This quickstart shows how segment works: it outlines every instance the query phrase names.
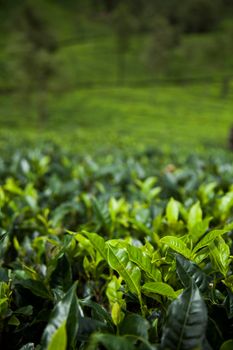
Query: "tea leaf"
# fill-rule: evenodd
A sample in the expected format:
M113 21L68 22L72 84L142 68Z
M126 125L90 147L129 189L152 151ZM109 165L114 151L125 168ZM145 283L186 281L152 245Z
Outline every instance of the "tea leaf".
M47 350L58 350L56 349L62 350L66 350L67 342L66 328L66 324L65 320L62 324L55 332L52 336L51 340L48 345Z
M141 273L140 269L133 263L130 261L126 250L125 249L117 248L113 246L110 244L106 243L107 247L107 259L109 264L112 269L116 270L126 283L130 291L138 296L139 300L141 300L141 293L140 289Z
M179 203L175 200L172 198L171 198L167 205L166 210L166 216L169 223L170 224L176 223L178 219L179 213Z
M202 348L202 344L205 337L205 331L207 323L207 312L205 304L196 285L192 282L189 288L184 291L177 299L172 302L168 309L167 316L167 320L162 333L161 345L163 349L178 350L188 350Z
M177 296L175 292L172 287L168 284L161 282L151 282L144 284L142 287L142 292L146 294L150 293L151 294L160 294L160 295L175 299Z
M158 268L151 262L151 258L144 252L139 248L134 246L129 245L127 248L128 256L129 254L129 259L133 262L138 265L141 270L145 271L149 278L153 279L155 281L161 280L161 274Z
M192 261L188 260L181 256L177 255L176 257L177 269L177 273L184 287L188 287L190 285L191 279L191 277L196 284L201 292L204 292L208 287L208 283L206 274L194 263Z
M193 251L193 253L195 253L202 248L208 245L218 237L219 237L228 232L228 230L224 230L224 229L222 230L213 230L207 233L197 244L194 248Z
M179 253L185 257L189 259L191 257L192 253L187 247L185 243L179 238L172 236L166 236L160 239L161 244L162 243L165 244L169 247L175 251Z

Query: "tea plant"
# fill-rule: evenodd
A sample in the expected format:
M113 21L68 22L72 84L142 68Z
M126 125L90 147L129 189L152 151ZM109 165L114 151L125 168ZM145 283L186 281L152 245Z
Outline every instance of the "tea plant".
M138 349L143 350L162 349L222 349L232 349L233 313L233 274L232 257L233 203L233 166L228 157L199 158L195 157L184 160L178 155L174 157L153 151L128 156L119 153L95 160L90 157L80 157L68 154L54 147L19 153L2 159L0 163L1 186L0 184L0 346L5 349L46 349L50 350L81 349Z

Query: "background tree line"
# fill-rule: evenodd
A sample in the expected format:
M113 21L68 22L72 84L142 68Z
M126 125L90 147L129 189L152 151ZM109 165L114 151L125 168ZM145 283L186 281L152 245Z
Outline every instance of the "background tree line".
M124 84L126 77L126 59L133 37L146 34L149 39L142 55L149 70L162 74L169 72L170 63L173 58L173 49L178 47L184 35L206 33L216 31L215 41L213 45L205 49L207 57L216 65L216 70L222 71L222 84L221 93L224 97L228 93L230 77L225 58L231 54L232 50L233 34L231 29L223 33L219 30L223 19L231 15L233 11L233 2L229 0L104 0L87 0L83 1L67 0L49 0L48 3L56 3L63 8L65 14L69 13L74 23L76 30L75 36L78 41L82 36L82 31L79 23L97 21L102 23L114 33L116 52L117 80L118 84ZM19 0L9 1L0 0L1 12L0 16L2 33L0 43L8 53L12 54L11 59L1 63L3 74L16 85L20 85L23 97L31 100L30 91L35 93L39 119L43 120L47 118L48 112L46 106L47 94L53 82L53 78L58 74L57 63L55 59L55 53L62 47L63 42L52 25L52 13L48 14L42 5L44 1Z

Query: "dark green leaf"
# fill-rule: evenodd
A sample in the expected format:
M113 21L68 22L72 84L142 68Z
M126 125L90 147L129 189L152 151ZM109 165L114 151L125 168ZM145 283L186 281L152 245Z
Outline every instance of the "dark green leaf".
M190 279L192 278L202 293L203 292L208 288L208 282L206 274L194 263L191 261L186 259L182 256L177 254L176 259L177 269L177 273L181 282L182 282L183 286L187 288L190 284Z
M229 319L232 319L233 317L233 295L230 290L227 290L227 294L226 298L224 302L224 306L225 308Z
M103 346L107 350L135 350L135 347L134 347L132 342L131 341L123 337L114 335L107 334L97 333L91 337L91 339L90 343L86 350L96 350L98 349L98 345Z
M59 290L61 294L65 293L71 287L72 283L72 275L70 263L66 255L67 254L64 254L57 260L56 267L52 273L50 279L50 284L52 289L54 289Z
M32 315L33 311L33 309L32 305L27 305L27 306L19 308L15 311L14 312L15 314L19 314L23 315L28 316Z
M121 323L119 327L120 333L122 335L132 335L144 338L144 339L148 339L149 322L144 318L141 316L137 314L128 314Z
M101 321L107 324L110 329L113 330L114 330L114 328L110 314L100 305L90 300L85 300L80 302L80 304L83 306L87 306L91 308L93 312L93 318Z
M40 281L29 279L24 280L22 279L23 280L18 280L17 279L16 284L20 284L23 287L30 290L33 294L42 298L47 299L52 299L52 296L44 284Z
M75 303L76 295L76 286L77 288L76 282L65 295L62 300L57 303L54 308L52 312L48 321L48 323L43 333L42 338L42 344L43 348L47 349L52 337L63 324L67 324L70 313L72 316L73 310L73 303ZM74 328L72 329L74 338L76 334L78 329L78 316L80 315L76 315L76 316L73 320L73 324L70 325Z
M26 344L19 349L20 350L35 350L35 348L34 343L29 343L27 344Z
M207 323L207 310L198 288L192 280L189 288L184 291L177 299L172 302L168 309L167 320L162 335L161 343L162 349L177 350L189 350L201 348L203 342L205 337L205 331Z
M109 332L109 329L105 322L100 321L89 317L83 317L81 318L80 319L78 333L78 340L81 341L87 341L92 333L99 332L105 332L105 333Z
M105 229L109 229L111 224L111 220L109 211L107 205L104 204L95 199L93 202L93 206L96 217L97 222L98 226L97 229L101 228L102 227Z

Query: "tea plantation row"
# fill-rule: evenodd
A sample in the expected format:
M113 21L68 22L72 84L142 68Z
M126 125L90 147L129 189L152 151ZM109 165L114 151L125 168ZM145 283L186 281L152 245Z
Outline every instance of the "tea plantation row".
M45 149L14 153L0 160L0 347L6 349L32 350L99 349L115 350L190 349L215 349L228 350L233 348L233 266L232 262L233 198L233 168L232 155L209 157L190 157L185 160L176 155L171 156L152 150L138 153L133 156L117 153L96 159L71 155L51 146Z

